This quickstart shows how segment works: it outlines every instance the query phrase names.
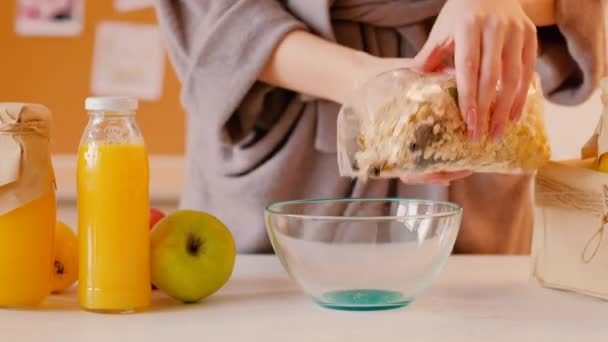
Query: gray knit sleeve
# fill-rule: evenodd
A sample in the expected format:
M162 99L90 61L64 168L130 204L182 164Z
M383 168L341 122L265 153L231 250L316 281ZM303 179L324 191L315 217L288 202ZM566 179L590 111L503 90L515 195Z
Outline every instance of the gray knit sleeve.
M538 32L539 40L539 56L536 69L541 77L544 92L548 100L558 104L567 105L574 105L584 102L597 89L600 79L606 74L606 57L604 19L602 0L556 0L556 25L552 26L539 28Z
M306 29L305 25L288 12L278 0L156 0L155 4L159 23L165 39L171 61L183 86L182 103L193 113L205 115L205 119L210 128L208 132L214 134L219 132L221 141L228 144L237 143L246 137L261 113L252 111L256 103L263 101L272 87L257 82L257 78L277 44L289 32L295 29ZM244 101L248 103L245 111L238 110Z

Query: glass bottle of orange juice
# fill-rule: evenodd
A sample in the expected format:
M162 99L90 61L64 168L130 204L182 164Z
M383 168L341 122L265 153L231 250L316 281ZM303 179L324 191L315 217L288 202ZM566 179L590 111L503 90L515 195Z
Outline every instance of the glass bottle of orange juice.
M53 254L54 232L56 220L56 203L53 171L48 143L51 114L47 107L37 104L15 103L0 103L0 307L29 307L39 305L47 296L51 288L53 269Z
M140 131L135 120L138 103L134 98L101 98L87 98L85 106L90 118L80 143L77 170L79 257L79 282L78 291L80 307L90 311L123 313L142 310L149 306L151 299L149 221L149 171L147 151Z

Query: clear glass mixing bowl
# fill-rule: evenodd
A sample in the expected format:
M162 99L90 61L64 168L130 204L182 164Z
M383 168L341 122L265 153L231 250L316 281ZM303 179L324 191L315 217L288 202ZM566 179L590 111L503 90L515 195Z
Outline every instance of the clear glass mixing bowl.
M396 308L408 305L433 282L451 253L461 224L462 209L454 203L396 198L382 199L325 199L282 202L269 205L265 211L266 227L274 249L286 271L313 300L324 307L349 310L374 310Z

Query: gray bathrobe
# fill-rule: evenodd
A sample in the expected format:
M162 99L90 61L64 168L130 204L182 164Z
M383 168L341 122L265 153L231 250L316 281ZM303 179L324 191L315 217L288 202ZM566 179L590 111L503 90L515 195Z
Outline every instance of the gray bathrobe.
M273 49L285 34L296 29L304 29L337 43L384 57L413 57L424 44L434 20L446 0L157 0L156 9L171 60L183 87L181 100L187 112L187 169L181 207L207 211L224 221L234 234L239 252L271 252L271 247L264 228L263 208L271 202L298 199L326 197L363 197L394 196L427 198L455 201L464 207L463 225L455 248L455 252L476 253L527 253L530 247L532 216L530 177L478 174L449 185L409 186L394 180L382 180L364 183L339 177L336 158L336 120L340 105L269 86L256 80ZM545 94L549 100L562 104L577 104L587 99L596 87L605 69L602 5L600 0L557 0L557 26L539 29L540 54L537 69L542 79Z

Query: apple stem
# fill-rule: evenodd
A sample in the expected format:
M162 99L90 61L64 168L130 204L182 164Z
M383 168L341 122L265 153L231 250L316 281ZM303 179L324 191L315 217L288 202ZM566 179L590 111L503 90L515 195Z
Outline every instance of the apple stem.
M64 266L61 262L57 261L54 261L54 263L55 273L60 275L64 274Z
M187 243L187 250L190 255L194 256L198 255L202 245L202 241L200 237L193 235L195 234L191 234L188 236Z

